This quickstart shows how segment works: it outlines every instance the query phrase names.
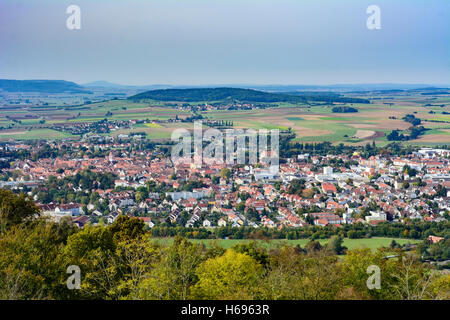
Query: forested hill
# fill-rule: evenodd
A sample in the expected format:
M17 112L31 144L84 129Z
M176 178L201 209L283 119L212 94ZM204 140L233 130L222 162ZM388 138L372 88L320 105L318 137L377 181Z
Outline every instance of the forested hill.
M196 88L192 89L176 89L154 90L144 92L128 98L133 101L147 99L163 101L198 102L196 101L212 101L235 100L243 102L281 102L304 103L307 101L302 97L289 95L264 92L250 89L230 88Z
M135 101L150 99L150 100L167 101L192 102L209 101L221 101L225 100L252 103L267 103L278 102L305 103L309 101L320 101L328 103L336 102L353 103L370 103L367 99L347 98L338 94L334 94L316 92L314 93L309 92L281 93L273 93L260 91L251 89L233 88L224 88L201 88L179 89L175 89L153 90L144 92L131 97L128 99Z
M0 79L0 89L4 91L13 92L28 92L51 93L89 93L89 91L83 87L73 82L61 80L14 80Z

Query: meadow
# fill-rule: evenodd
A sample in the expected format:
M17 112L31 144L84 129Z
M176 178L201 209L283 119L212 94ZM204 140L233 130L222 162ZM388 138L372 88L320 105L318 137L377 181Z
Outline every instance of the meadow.
M303 248L311 240L307 239L287 240L263 240L229 239L219 239L215 240L205 239L190 239L189 241L196 243L204 243L208 248L215 244L227 249L237 244L246 243L255 241L260 245L266 248L275 248L284 245L296 246L298 245ZM345 238L343 245L350 249L350 250L360 248L368 248L372 250L383 247L388 247L393 240L402 245L409 243L412 244L416 244L421 242L420 240L416 240L396 238L374 237L375 238L353 239ZM173 240L173 238L154 238L151 240L163 244L170 244ZM329 240L327 239L319 239L318 241L324 246Z

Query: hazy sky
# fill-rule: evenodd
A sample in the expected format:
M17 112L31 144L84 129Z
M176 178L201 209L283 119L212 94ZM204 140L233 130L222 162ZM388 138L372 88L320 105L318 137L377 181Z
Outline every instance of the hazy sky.
M62 79L83 83L100 79L123 84L324 84L341 83L413 83L450 84L450 0L199 0L0 0L0 78L21 79ZM81 7L81 30L68 30L66 26L66 9L71 3ZM366 8L373 3L381 8L381 30L368 30Z

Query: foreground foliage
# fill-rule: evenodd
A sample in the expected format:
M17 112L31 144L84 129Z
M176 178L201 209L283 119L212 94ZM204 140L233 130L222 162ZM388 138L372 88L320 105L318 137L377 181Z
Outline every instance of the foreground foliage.
M0 216L5 217L0 235L0 299L246 299L450 299L450 275L421 262L417 254L395 247L381 248L374 252L369 249L348 250L342 246L342 239L336 236L325 247L313 240L304 247L282 246L270 250L259 246L256 242L240 244L226 250L215 244L208 248L201 244L195 244L183 237L176 237L172 244L164 246L153 241L141 220L121 215L111 226L87 226L81 230L73 226L70 220L54 223L41 218L30 219L29 214L19 214L13 219L7 214L11 208L6 205L0 209ZM81 268L81 288L77 290L68 290L66 268L72 264ZM368 289L368 266L378 266L382 280L380 289ZM33 202L26 202L25 213L35 213ZM26 199L17 197L13 200L23 204Z

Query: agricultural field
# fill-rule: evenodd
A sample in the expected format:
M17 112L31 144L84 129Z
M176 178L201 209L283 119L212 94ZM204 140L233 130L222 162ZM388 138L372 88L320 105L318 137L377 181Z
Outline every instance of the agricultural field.
M394 129L404 130L410 127L410 124L401 119L407 114L412 114L423 120L422 125L426 128L431 129L418 139L409 141L406 143L421 145L445 144L450 142L450 121L446 121L448 117L436 116L444 111L450 111L449 103L444 107L426 107L420 103L409 103L405 105L399 101L399 105L388 106L383 104L351 104L360 111L356 113L333 113L330 106L316 106L312 107L292 106L261 110L224 112L204 112L203 116L215 120L232 120L235 128L260 128L285 130L290 127L297 136L297 140L305 142L318 142L327 141L335 143L339 143L359 145L374 141L380 146L389 143L385 136ZM438 118L440 122L428 122L427 119L434 120Z
M24 130L18 129L14 130L0 131L0 140L7 140L11 139L16 140L29 140L38 139L55 140L60 139L73 138L74 136L69 133L56 131L51 129L41 128L42 129Z
M267 248L275 248L278 246L287 245L296 246L298 245L303 248L311 240L307 239L287 240L251 240L229 239L224 239L212 240L206 239L204 240L192 239L188 241L195 243L203 243L208 247L216 244L226 249L232 247L233 245L255 241L260 245ZM374 237L375 238L361 239L353 239L345 238L343 245L347 247L348 249L367 248L374 250L381 247L388 247L393 240L402 245L409 243L412 244L416 244L422 242L419 240L404 239L396 238ZM167 244L172 242L174 238L157 238L151 240L163 244ZM327 239L320 239L319 242L324 246L329 240Z
M374 141L380 146L388 144L386 136L394 129L405 130L412 125L401 118L408 114L413 114L422 120L421 125L428 129L424 134L417 139L403 142L403 143L421 146L434 146L450 143L450 99L449 95L439 96L404 93L385 95L372 92L353 96L371 100L371 104L353 104L315 105L282 102L271 108L246 110L215 110L198 112L207 120L217 120L232 121L234 128L270 129L291 130L296 133L296 140L304 142L317 142L328 141L335 144L362 145ZM112 120L149 120L157 122L136 125L131 129L117 130L110 133L112 135L127 134L133 132L146 132L147 138L156 140L169 139L173 130L178 128L193 129L193 123L168 122L167 120L176 118L183 119L194 114L190 111L170 106L158 101L134 102L127 100L112 100L79 106L24 107L19 109L1 108L0 121L0 140L48 138L50 139L75 138L70 135L52 130L52 126L64 123L88 123L105 119ZM333 113L333 106L344 106L359 109L357 113Z

